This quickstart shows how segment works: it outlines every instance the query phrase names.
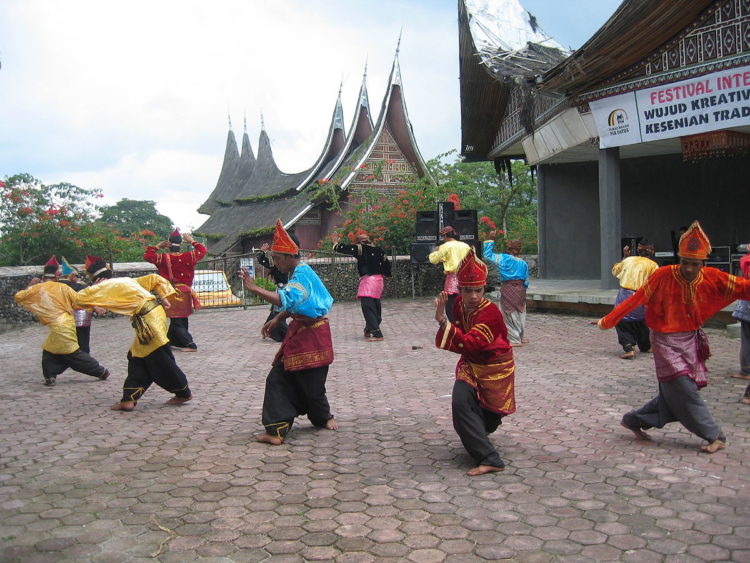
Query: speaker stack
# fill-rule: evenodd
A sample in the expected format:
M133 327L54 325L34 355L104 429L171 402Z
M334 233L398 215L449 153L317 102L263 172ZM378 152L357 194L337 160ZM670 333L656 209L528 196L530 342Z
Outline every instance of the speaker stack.
M478 238L477 210L455 210L453 202L438 202L436 211L416 211L416 242L411 244L411 264L429 264L428 256L439 242L439 231L446 226L453 226L458 234L461 241L473 246L478 257L482 258L482 245Z

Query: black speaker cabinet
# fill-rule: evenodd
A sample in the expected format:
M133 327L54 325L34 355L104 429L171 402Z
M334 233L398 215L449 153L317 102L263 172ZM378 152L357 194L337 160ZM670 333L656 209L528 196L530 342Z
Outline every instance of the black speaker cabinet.
M447 226L454 226L454 204L451 202L439 202L437 205L437 216L438 230L439 230Z
M410 255L412 264L429 264L429 255L432 251L435 245L432 243L417 242L411 244Z
M477 225L477 210L458 210L454 212L454 221L453 225L459 235L461 240L468 243L470 241L477 240L478 236Z
M437 243L438 239L437 213L434 211L416 211L416 242L424 242Z

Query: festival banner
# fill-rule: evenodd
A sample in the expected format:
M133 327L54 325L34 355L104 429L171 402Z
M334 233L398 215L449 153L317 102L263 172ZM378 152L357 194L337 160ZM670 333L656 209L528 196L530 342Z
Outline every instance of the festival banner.
M750 65L717 72L691 79L592 101L590 105L600 139L600 147L604 148L685 136L712 131L750 125Z

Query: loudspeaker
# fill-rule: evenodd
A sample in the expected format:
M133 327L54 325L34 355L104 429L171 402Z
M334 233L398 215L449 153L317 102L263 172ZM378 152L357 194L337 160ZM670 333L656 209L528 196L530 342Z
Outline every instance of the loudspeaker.
M620 248L621 252L625 246L629 246L630 252L630 256L637 256L637 247L640 241L644 237L627 236L621 237L621 244Z
M435 245L432 243L417 242L411 244L410 255L412 264L430 264L428 256L432 252Z
M416 211L416 242L424 242L437 243L438 237L438 230L436 216L437 215L435 211Z
M454 213L454 218L453 225L459 235L461 240L465 242L473 241L478 239L477 222L477 210L456 210Z
M453 202L439 202L437 205L437 213L438 231L442 229L446 226L454 226L454 206Z

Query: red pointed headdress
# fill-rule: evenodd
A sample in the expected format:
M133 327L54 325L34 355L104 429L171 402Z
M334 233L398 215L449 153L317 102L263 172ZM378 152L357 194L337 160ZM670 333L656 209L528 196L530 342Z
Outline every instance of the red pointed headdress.
M86 271L91 279L92 278L103 271L107 269L106 263L100 258L94 256L86 255L85 266Z
M181 244L182 242L182 237L178 229L175 229L171 234L169 237L169 242L173 244Z
M60 265L56 258L54 254L45 264L43 268L43 277L52 278L56 277Z
M689 259L706 260L712 249L710 242L708 238L696 219L690 226L684 234L680 237L678 255Z
M279 218L277 219L275 227L274 237L271 249L272 251L282 253L296 255L299 253L299 247L292 239L289 234L284 228Z
M473 246L463 259L459 265L456 273L459 287L478 287L486 285L487 275L487 267L482 261L477 258Z

